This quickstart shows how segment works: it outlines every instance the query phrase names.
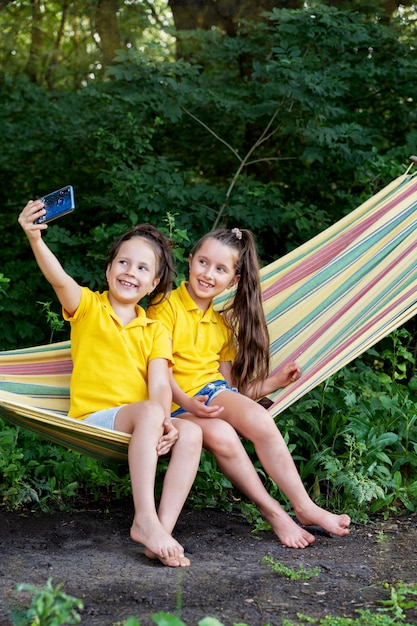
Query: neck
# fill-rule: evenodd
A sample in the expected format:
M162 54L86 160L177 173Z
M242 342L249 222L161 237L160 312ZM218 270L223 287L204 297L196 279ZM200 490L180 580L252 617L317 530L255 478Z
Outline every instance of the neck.
M137 317L136 305L131 303L125 304L119 302L114 300L109 293L109 300L114 312L123 324L125 326L131 321Z

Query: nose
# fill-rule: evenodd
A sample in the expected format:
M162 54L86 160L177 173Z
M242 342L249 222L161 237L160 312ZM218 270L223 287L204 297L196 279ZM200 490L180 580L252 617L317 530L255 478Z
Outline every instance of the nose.
M213 267L208 265L204 267L204 277L207 278L211 279L213 274Z
M134 267L132 264L128 264L125 268L125 273L131 276L135 276Z

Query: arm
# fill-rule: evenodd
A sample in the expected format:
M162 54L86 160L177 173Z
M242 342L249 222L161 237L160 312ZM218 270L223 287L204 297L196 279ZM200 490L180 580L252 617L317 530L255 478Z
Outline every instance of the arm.
M25 233L31 246L34 255L39 267L46 279L52 286L63 308L71 315L75 312L79 305L81 297L81 289L77 282L65 272L59 261L46 244L42 238L41 231L48 228L48 224L35 224L33 221L45 213L44 206L41 200L29 201L19 216L18 221Z
M157 358L150 361L148 367L148 391L149 399L157 403L162 406L165 416L164 425L163 423L164 430L163 434L160 438L156 449L159 456L167 454L178 439L178 431L175 427L170 415L171 414L172 394L169 376L169 369L167 359Z
M170 379L173 396L173 401L181 407L188 413L201 418L211 418L218 417L224 408L217 405L211 405L207 406L203 403L207 402L208 396L190 397L180 388L171 370L170 375Z
M149 399L157 403L162 406L166 418L170 418L171 414L172 396L169 374L170 369L167 360L163 358L155 358L150 361L148 367L148 391Z
M281 388L285 387L299 379L301 375L301 367L295 362L290 362L282 367L275 375L270 376L264 380L252 381L254 382L248 384L243 390L239 390L242 394L247 396L254 400L255 400L268 395ZM231 379L231 363L224 362L220 364L219 370L230 384L233 385L233 381Z

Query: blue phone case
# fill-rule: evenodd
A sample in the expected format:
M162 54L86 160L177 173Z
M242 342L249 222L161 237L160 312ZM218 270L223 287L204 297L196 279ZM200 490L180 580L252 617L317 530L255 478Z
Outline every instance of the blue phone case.
M45 205L46 213L35 221L35 223L46 223L69 213L75 209L74 193L72 185L64 187L41 198Z

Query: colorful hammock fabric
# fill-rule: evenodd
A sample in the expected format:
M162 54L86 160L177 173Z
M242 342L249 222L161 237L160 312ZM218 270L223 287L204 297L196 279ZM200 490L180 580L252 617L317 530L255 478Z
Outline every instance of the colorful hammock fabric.
M297 382L272 394L270 412L274 417L305 394L415 315L417 311L417 179L407 172L331 227L295 250L261 270L264 306L270 333L272 366L274 372L285 362L296 360L302 368L302 376ZM67 447L108 462L126 460L129 435L89 425L66 416L69 402L69 380L72 367L69 341L45 346L0 352L0 417ZM220 308L230 294L226 294L216 302Z

